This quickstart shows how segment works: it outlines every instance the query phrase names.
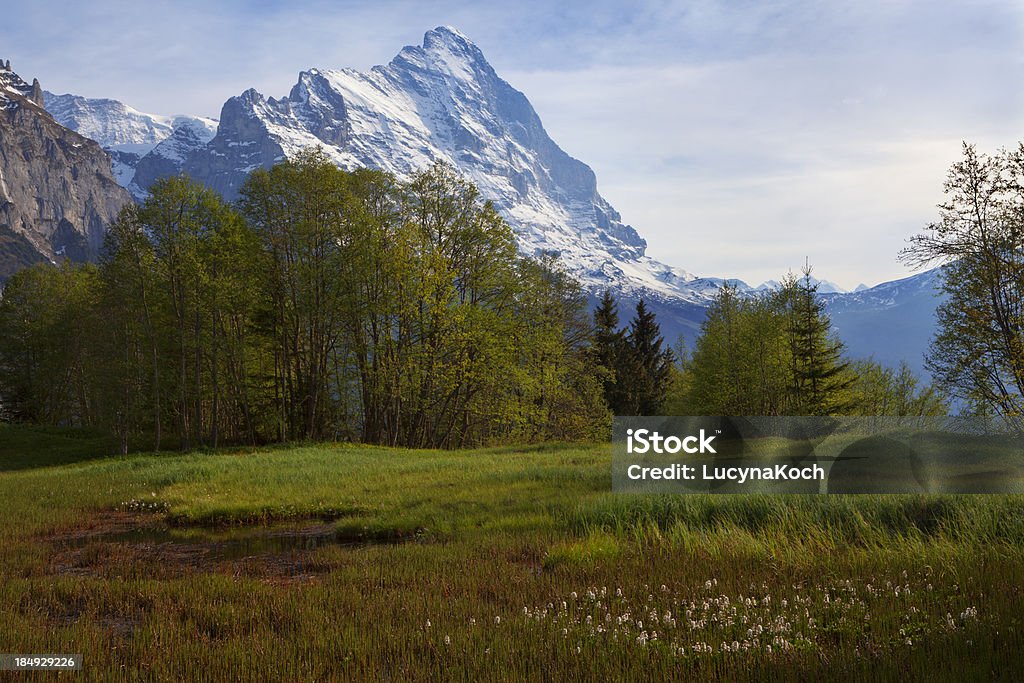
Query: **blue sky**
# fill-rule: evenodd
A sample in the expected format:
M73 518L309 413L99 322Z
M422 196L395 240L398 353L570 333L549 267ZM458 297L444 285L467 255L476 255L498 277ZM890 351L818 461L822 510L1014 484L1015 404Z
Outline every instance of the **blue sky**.
M778 277L810 259L818 275L848 287L907 275L895 256L907 237L934 219L946 171L965 139L988 151L1024 140L1024 3L1007 1L943 2L908 0L625 2L245 2L44 2L7 2L0 34L0 54L25 78L38 77L47 90L117 98L147 112L217 115L224 99L251 86L269 95L286 94L302 68L368 67L389 61L403 45L420 42L423 32L443 23L455 26L475 40L499 74L529 97L556 143L596 169L601 192L648 241L650 255L698 274L740 277L752 283Z

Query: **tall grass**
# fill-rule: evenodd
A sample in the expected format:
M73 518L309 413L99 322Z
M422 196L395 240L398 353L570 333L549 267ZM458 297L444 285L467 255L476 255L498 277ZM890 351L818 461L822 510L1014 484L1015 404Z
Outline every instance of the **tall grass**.
M598 530L632 538L645 535L659 538L725 530L794 541L813 535L835 548L877 548L909 540L924 542L949 542L974 548L983 546L1013 549L1024 547L1024 505L1019 497L1006 495L992 496L962 495L753 495L621 496L609 495L577 508L566 516L568 526L581 534Z
M80 453L72 463L53 464L27 440L18 469L0 473L0 652L82 652L87 680L643 680L656 679L785 680L843 676L863 679L930 678L941 680L1012 678L1020 672L1024 627L1022 515L1017 498L976 496L733 496L645 497L610 494L610 450L604 446L560 446L444 452L325 445L105 458ZM344 536L382 539L413 534L416 542L325 547L294 555L196 562L206 544L232 534L232 528L311 518L330 520ZM138 543L114 543L87 535L111 515L179 527L193 553ZM70 549L53 538L76 534L86 539Z

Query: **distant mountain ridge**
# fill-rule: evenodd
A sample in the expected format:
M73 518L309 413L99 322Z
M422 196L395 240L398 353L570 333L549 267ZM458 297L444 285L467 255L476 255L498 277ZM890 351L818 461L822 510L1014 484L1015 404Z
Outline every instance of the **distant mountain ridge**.
M180 171L180 162L193 150L207 143L216 134L217 120L188 115L166 116L142 112L119 101L110 99L92 99L70 94L57 95L43 90L45 107L60 124L99 143L111 156L115 175L119 183L139 199L145 195L145 189L158 177ZM141 183L135 180L140 162L145 157L151 157L143 166ZM171 164L160 162L170 158Z
M946 298L941 289L943 270L939 267L897 280L848 293L822 295L835 329L855 357L869 357L892 368L904 361L918 376L925 376L924 355L934 334L936 325L935 308Z

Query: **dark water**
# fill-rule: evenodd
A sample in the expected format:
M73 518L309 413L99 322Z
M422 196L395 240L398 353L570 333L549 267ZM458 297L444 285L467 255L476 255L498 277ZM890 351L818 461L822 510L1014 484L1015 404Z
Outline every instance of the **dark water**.
M374 544L398 542L394 540L373 540L357 539L345 534L339 534L331 525L301 528L271 528L247 529L213 532L158 527L140 528L95 534L58 541L58 545L67 548L79 548L98 543L153 547L166 550L198 551L210 558L229 560L265 555L275 555L310 552L326 546L362 547Z

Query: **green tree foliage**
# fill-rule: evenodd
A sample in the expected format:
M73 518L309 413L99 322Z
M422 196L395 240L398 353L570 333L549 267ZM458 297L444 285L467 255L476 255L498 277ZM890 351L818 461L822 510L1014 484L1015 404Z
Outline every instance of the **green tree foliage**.
M688 399L692 391L692 374L689 370L690 364L690 353L685 338L680 334L673 346L674 361L671 367L669 383L661 410L661 415L686 415L690 414Z
M489 203L481 202L477 189L447 166L439 165L412 178L400 199L400 214L404 226L402 252L411 262L403 293L403 308L398 322L406 337L400 359L402 407L391 415L398 441L413 445L462 445L473 440L471 435L505 410L507 401L496 398L505 394L500 382L514 370L515 359L503 339L523 339L522 318L516 316L516 248L512 232ZM546 347L537 346L538 363L545 362ZM519 295L530 296L528 286Z
M253 403L261 385L250 369L261 353L251 325L257 309L256 274L262 270L257 241L237 213L212 192L184 177L163 179L153 186L149 198L138 207L127 207L109 229L100 265L101 306L104 322L97 346L106 349L100 363L105 379L92 390L101 395L107 412L99 422L117 431L126 450L130 435L149 434L159 449L166 431L175 434L183 448L201 445L217 445L221 440L255 442L258 437Z
M168 372L170 407L183 448L204 444L217 445L223 427L226 392L222 366L230 349L225 342L225 322L232 313L224 310L234 302L237 289L245 271L247 235L238 215L214 192L184 177L173 177L157 181L137 213L142 230L151 239L154 269L150 273L162 294L158 302L163 305L161 339L174 359L174 372Z
M162 394L165 358L162 349L161 290L155 286L153 275L156 267L154 249L140 219L138 206L128 205L107 232L101 263L103 285L102 305L106 318L104 345L108 352L105 358L105 380L96 388L104 394L104 402L112 412L114 429L120 437L122 452L127 451L130 436L145 429L153 433L155 446L159 451L162 436L164 407Z
M605 289L593 314L594 324L594 360L601 372L602 391L606 403L613 414L620 415L626 414L628 400L623 382L619 381L619 374L626 371L625 367L628 354L628 348L625 330L620 329L617 303L610 290Z
M655 315L647 307L644 301L639 300L626 337L627 345L625 371L620 373L619 380L627 397L627 415L657 415L660 411L670 384L674 355L671 349L666 347Z
M89 389L99 380L97 356L102 350L95 342L104 322L98 317L99 277L94 266L75 267L66 262L59 266L37 265L17 273L8 280L0 300L0 391L6 411L16 420L48 424L85 425L93 423L103 406Z
M209 190L181 176L159 181L141 206L126 208L109 231L100 266L35 267L11 279L0 307L0 399L17 418L33 421L97 425L118 433L125 451L132 439L177 440L183 448L231 443L338 438L416 447L456 447L508 441L594 438L608 430L608 417L592 362L590 326L580 286L557 267L553 256L531 259L519 255L512 231L472 184L441 163L404 181L377 170L341 171L316 149L249 176L237 209Z
M724 415L943 415L948 409L942 396L930 386L921 386L905 364L895 371L869 361L845 361L842 346L836 338L807 267L802 278L787 277L780 288L754 296L742 296L734 287L724 286L709 309L691 358L682 365L676 384L685 388L685 395L674 397L671 410L678 413Z
M243 189L242 211L259 236L272 263L264 288L273 313L269 321L279 357L274 365L281 438L318 438L347 435L379 444L452 447L499 440L581 436L585 420L576 418L590 406L565 404L568 389L588 377L578 346L590 341L579 324L583 303L574 284L548 264L519 257L512 231L475 187L447 166L438 164L403 183L380 171L339 172L320 152L313 152L253 175ZM318 412L301 409L312 401Z
M849 363L854 379L850 388L851 398L856 414L886 416L942 416L948 414L949 407L943 395L931 385L923 385L904 362L895 370L869 360L855 360Z
M269 304L269 317L264 321L274 349L274 395L277 408L277 440L320 439L330 436L329 426L335 421L337 402L346 389L336 383L344 379L333 372L344 360L337 355L344 330L343 321L351 306L352 296L346 262L353 238L349 208L348 175L333 164L319 151L308 151L293 160L255 171L241 189L241 210L260 241L267 257L261 290Z
M741 296L733 286L725 285L709 308L691 358L685 370L689 377L688 413L697 414L726 415L780 415L795 414L793 363L789 321L794 283L788 282L785 288L753 297Z
M602 396L600 377L594 362L592 339L593 332L587 309L587 300L578 283L563 271L552 254L536 259L521 259L520 264L524 281L532 281L532 296L519 300L517 318L523 322L522 333L530 343L519 350L518 371L533 376L527 385L534 390L525 396L532 413L524 436L534 439L546 437L561 440L605 438L610 430L610 414ZM530 352L531 347L542 349L540 354Z
M977 410L1019 420L1024 413L1024 145L989 156L964 143L962 159L951 167L944 186L946 199L939 207L939 219L910 240L910 245L900 254L904 261L915 266L943 263L942 285L946 297L937 309L938 330L925 361L939 387L975 406Z
M854 381L848 370L848 363L843 360L843 345L831 331L831 322L817 293L818 285L811 277L810 265L804 267L803 277L797 280L788 279L781 289L788 319L787 330L790 347L792 385L790 395L797 415L829 415L844 414L853 409L846 391Z
M674 354L665 344L656 317L642 300L637 303L635 314L627 329L619 329L617 302L607 289L602 294L593 315L594 327L594 343L592 355L599 370L605 402L614 415L656 415L660 412L673 382Z

